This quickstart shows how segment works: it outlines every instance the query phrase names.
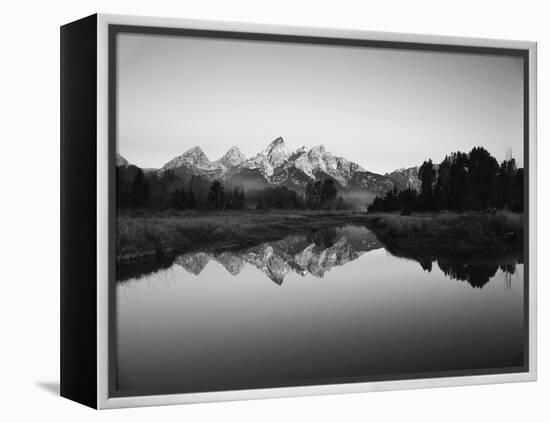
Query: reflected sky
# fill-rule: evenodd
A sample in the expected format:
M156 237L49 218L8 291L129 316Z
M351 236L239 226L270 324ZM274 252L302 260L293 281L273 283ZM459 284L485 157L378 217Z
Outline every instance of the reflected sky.
M222 389L239 389L339 382L353 379L390 378L395 375L523 366L523 265L508 257L500 262L494 259L465 263L439 259L434 261L408 260L391 255L369 230L363 228L347 227L301 236L288 237L283 240L239 251L198 252L181 256L165 269L118 283L116 288L117 358L116 386L121 393L130 394L208 391Z

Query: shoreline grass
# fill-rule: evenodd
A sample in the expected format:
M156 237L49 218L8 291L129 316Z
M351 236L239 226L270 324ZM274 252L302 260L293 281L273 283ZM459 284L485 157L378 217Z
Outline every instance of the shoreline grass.
M338 211L305 211L301 210L275 211L202 211L158 212L143 210L128 210L117 215L116 257L118 262L139 260L183 253L200 249L241 248L280 239L292 234L303 234L323 228L350 225L362 225L373 231L388 248L406 253L417 250L425 252L448 250L453 253L473 253L483 251L495 251L520 250L523 245L523 215L505 212L489 213L429 213L406 216L386 213L368 214L364 212Z
M326 227L350 224L361 224L364 219L365 213L343 212L279 211L192 211L179 212L162 212L130 211L117 215L117 227L116 244L118 261L131 260L167 254L183 253L195 249L237 248L255 245L268 241L281 239L291 234L305 233Z
M417 253L428 254L435 252L440 253L445 252L459 256L472 255L482 252L490 254L496 254L506 251L521 251L523 247L523 214L503 211L492 213L475 212L461 213L430 213L405 216L384 213L368 215L365 223L389 249L405 254L413 254Z

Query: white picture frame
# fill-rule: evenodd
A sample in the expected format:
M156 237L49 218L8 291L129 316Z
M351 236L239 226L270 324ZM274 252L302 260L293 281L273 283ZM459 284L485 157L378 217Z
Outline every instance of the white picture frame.
M376 32L257 24L102 14L97 14L97 102L96 143L97 165L95 177L97 186L96 203L96 268L97 272L96 309L96 398L90 403L99 409L253 399L411 389L516 382L535 381L537 376L537 297L536 293L537 227L536 204L537 182L537 80L537 46L535 42ZM161 395L119 396L113 397L109 396L109 344L112 340L109 333L109 289L112 272L110 257L112 250L112 240L110 236L113 199L109 197L109 168L113 161L113 149L109 142L109 107L110 89L109 62L110 58L109 41L109 30L114 26L123 26L215 31L329 39L364 40L372 42L388 42L424 46L442 45L451 48L482 48L523 50L527 61L528 122L525 122L528 138L528 200L528 281L528 364L528 371L508 374L485 374L461 376L305 386Z

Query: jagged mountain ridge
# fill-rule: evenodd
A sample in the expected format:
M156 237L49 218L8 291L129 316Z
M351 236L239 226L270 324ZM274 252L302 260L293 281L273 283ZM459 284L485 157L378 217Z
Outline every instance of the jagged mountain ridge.
M166 163L160 170L147 169L147 173L155 172L159 174L169 170L184 178L197 177L209 182L215 179L221 180L229 184L242 186L246 189L260 189L272 186L284 186L302 192L308 184L316 180L330 178L334 180L340 192L355 193L365 192L376 195L381 195L395 187L401 190L409 187L419 192L421 182L418 176L419 166L394 170L383 175L366 170L356 163L328 152L322 144L310 148L303 146L293 151L287 150L283 137L278 137L259 153L247 158L237 146L233 146L222 156L214 161L210 160L201 148L197 146L190 149ZM116 166L128 166L129 162L117 152L116 159Z
M194 176L211 181L215 179L223 180L227 183L237 185L243 185L247 188L262 188L270 186L286 186L299 191L304 189L307 184L319 179L330 178L334 180L341 191L366 191L376 194L384 193L394 186L394 181L386 176L367 171L358 164L328 152L322 144L312 148L302 147L294 151L289 151L286 147L283 138L279 137L273 141L261 152L251 157L247 158L238 147L233 147L219 159L212 161L205 154L200 147L195 147L165 164L158 172L162 173L168 169L183 177Z
M216 161L227 169L230 169L235 167L239 167L242 163L246 161L246 157L241 151L238 147L234 146L228 150L224 156Z
M397 169L384 175L388 177L395 181L396 185L399 190L410 188L420 192L421 182L418 175L419 169L419 165L414 167Z
M212 163L200 147L196 146L188 150L181 155L176 157L168 162L160 169L160 173L169 170L173 170L174 171L182 176L189 174L190 175L202 177L209 180L219 179L223 179L226 171L226 169L224 165L218 161Z

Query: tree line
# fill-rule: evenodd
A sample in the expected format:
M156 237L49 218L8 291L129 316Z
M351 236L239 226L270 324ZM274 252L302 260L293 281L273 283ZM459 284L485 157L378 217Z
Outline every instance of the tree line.
M439 165L434 165L431 159L423 162L419 169L418 174L421 183L419 192L409 187L400 191L395 187L383 196L375 198L374 202L369 206L368 211L399 211L403 214L409 214L413 211L439 211L443 210L464 211L471 210L475 211L493 209L506 209L517 212L523 211L524 173L523 168L518 168L516 161L509 152L506 159L499 163L484 147L475 147L469 153L457 152L447 155Z
M339 209L339 210L347 208L347 206L343 200L342 196L337 196L338 192L333 179L325 179L324 181L318 180L313 183L309 183L306 187L305 200L306 207L312 209Z
M147 208L163 210L169 209L180 210L190 209L215 210L242 210L246 208L254 208L263 210L274 209L346 209L347 205L337 191L334 181L330 179L320 180L308 184L303 195L285 186L277 187L269 187L259 190L250 190L245 194L244 188L236 186L228 187L218 180L208 182L200 178L191 177L185 181L171 170L166 171L159 175L155 173L148 174L136 166L117 167L116 174L117 196L117 208Z
M172 171L167 171L159 175L155 173L145 174L142 169L135 166L117 167L116 175L117 195L117 208L142 208L182 210L189 209L243 209L245 201L244 189L237 187L226 189L220 181L207 182L199 178L191 177L186 183Z
M338 196L338 192L333 180L328 178L323 180L319 180L307 184L304 194L300 194L295 191L284 186L278 187L270 187L260 190L253 190L249 192L249 196L256 204L256 209L298 209L321 210L332 210L336 209L341 210L348 207L341 196Z

